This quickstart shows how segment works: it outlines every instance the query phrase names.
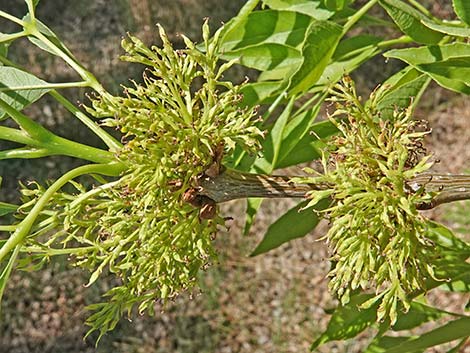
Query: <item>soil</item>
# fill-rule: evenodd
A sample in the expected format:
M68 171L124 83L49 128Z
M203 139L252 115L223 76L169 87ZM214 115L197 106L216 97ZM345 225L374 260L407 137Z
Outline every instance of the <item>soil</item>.
M82 339L87 330L83 323L87 315L85 306L100 300L100 294L110 285L107 280L86 289L87 274L68 266L65 258L55 261L39 272L14 272L3 299L0 326L0 353L109 352L149 353L236 352L249 353L306 352L315 336L325 328L328 320L326 312L336 304L328 291L325 277L329 269L327 247L318 239L326 232L327 224L323 222L307 237L292 241L269 253L255 257L248 257L272 221L296 203L290 200L266 200L248 237L242 235L245 202L237 201L224 205L223 213L234 218L229 231L221 231L216 242L220 254L219 263L200 275L201 291L182 295L164 308L159 308L155 317L131 317L132 321L123 319L114 331L104 336L99 345L95 347L96 335ZM125 0L109 1L101 0L63 1L41 0L38 9L38 17L58 34L80 61L93 71L108 89L117 92L121 83L140 76L141 67L128 65L119 61L121 38L128 30L148 43L155 41L155 23L161 23L175 42L182 45L177 33L182 32L194 39L199 38L203 18L209 16L214 27L233 16L243 4L243 0L171 0ZM441 162L434 167L440 171L458 173L470 170L470 102L468 98L443 90L434 84L426 93L416 113L417 118L428 120L433 131L425 143ZM17 181L22 180L54 178L77 164L73 159L51 158L31 161L16 160L0 162L0 174L4 177L1 200L17 200ZM17 60L35 74L56 82L76 79L72 71L59 59L39 53L30 43L24 41L10 49ZM100 145L94 137L83 133L78 123L50 99L45 97L26 111L39 121L63 136ZM445 222L463 234L469 234L468 217L469 203L462 202L454 206L426 212L428 216ZM397 64L377 58L357 72L355 79L370 90ZM368 342L371 332L366 333L352 342L327 344L319 352L357 352ZM429 299L446 309L463 312L466 297L438 293ZM0 8L20 16L24 11L24 0L0 0ZM450 16L451 10L445 1L428 2L433 13ZM85 91L65 92L72 101L86 101Z

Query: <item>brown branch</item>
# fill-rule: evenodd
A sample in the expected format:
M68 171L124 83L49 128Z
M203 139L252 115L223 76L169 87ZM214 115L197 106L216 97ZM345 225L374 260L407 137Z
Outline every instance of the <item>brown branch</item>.
M199 188L190 191L195 195L198 195L214 202L218 203L236 199L256 197L265 198L304 198L309 191L316 190L323 190L329 187L324 184L298 184L291 181L291 176L273 176L245 173L230 169L223 169L221 173L213 177L205 176L199 180ZM418 176L406 183L411 192L417 192L421 190L435 195L431 202L417 206L420 210L430 209L442 204L461 200L470 199L470 175L441 174L433 173L426 173Z

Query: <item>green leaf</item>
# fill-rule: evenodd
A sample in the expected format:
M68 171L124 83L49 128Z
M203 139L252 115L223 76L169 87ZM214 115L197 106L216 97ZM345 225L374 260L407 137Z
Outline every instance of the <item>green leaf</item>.
M342 34L342 27L332 22L326 21L315 21L309 28L302 50L302 56L303 60L302 64L292 78L289 86L291 95L307 91L316 83L323 73L324 70L329 63L332 56L335 51Z
M353 0L323 0L325 6L328 10L335 11L340 11L347 7Z
M432 21L428 20L421 20L422 23L427 27L433 30L443 33L447 35L468 38L470 37L470 28L468 27L463 27L451 24L451 23L438 24Z
M386 57L399 59L413 66L418 70L427 74L439 84L444 87L461 93L470 94L470 44L462 43L453 43L451 44L443 45L391 50L384 54Z
M411 338L407 336L396 337L386 336L380 336L375 338L369 345L363 353L384 353L388 349L405 342ZM425 351L423 350L417 350L410 352L405 353L420 353Z
M244 229L243 234L246 235L248 234L254 221L256 215L264 199L260 198L251 198L247 199L247 204L246 217Z
M309 201L304 201L292 208L270 225L262 240L257 246L250 256L255 256L269 251L293 239L303 237L313 230L319 222L320 218L317 213L314 212L313 208L308 208L301 210ZM329 206L329 200L323 200L315 206L315 210L322 210Z
M425 333L417 337L414 337L403 343L396 345L385 351L387 353L394 353L413 352L423 350L438 345L453 341L457 339L461 339L470 335L470 317L463 317L448 323L438 328Z
M353 57L357 54L357 51L362 51L370 47L377 48L377 44L382 41L381 37L370 35L357 35L340 41L332 57L333 61L344 60L348 58Z
M315 105L315 106L308 110L295 116L288 123L285 129L282 140L282 146L280 149L280 154L278 160L278 164L282 164L287 157L292 155L291 152L310 131L313 123L317 116L324 100L322 97Z
M335 12L322 7L321 1L303 0L263 0L263 3L268 6L272 9L279 10L285 10L294 12L298 12L309 16L317 20L326 20L330 18Z
M400 0L380 0L380 5L384 8L400 29L418 43L429 44L436 44L443 38L443 34L433 30L427 27L420 22L426 18L426 16L414 8Z
M251 107L257 105L264 104L270 102L270 98L281 88L281 82L277 81L268 81L266 82L256 82L247 84L242 87L241 92L243 99L242 104Z
M0 216L3 216L7 214L12 213L16 211L18 207L17 205L1 202L0 203Z
M454 252L464 254L464 256L470 256L470 245L456 236L451 230L442 224L428 220L427 223L427 237L442 248L446 248Z
M376 311L379 304L374 304L370 307L366 309L359 309L359 306L374 296L371 294L361 294L352 296L350 301L347 305L336 308L329 322L326 330L314 342L311 347L312 351L323 344L335 340L345 340L355 337L367 328L373 325L376 321Z
M266 43L228 52L222 55L222 59L229 60L239 58L238 63L245 66L263 71L277 69L284 69L286 75L295 70L301 63L301 55L299 51L291 47L275 43Z
M282 114L277 119L263 142L262 148L263 152L263 156L255 159L250 171L265 174L270 174L274 169L278 159L279 151L281 146L284 129L291 112L294 105L295 100L293 97L284 109ZM257 212L263 200L258 198L247 199L247 205L246 218L244 230L245 235L248 233L254 221Z
M291 152L287 153L283 153L277 165L278 168L283 168L311 161L321 157L321 150L325 147L327 139L338 132L338 128L328 120L322 121L311 125L306 132L304 130L307 120L305 121L301 121L302 125L296 126L295 125L291 131L292 126L288 126L285 131L289 131L289 135L283 140L287 147L282 146L281 151L288 150Z
M452 1L454 9L454 10L458 17L464 22L470 25L470 2L467 0L454 0Z
M397 109L407 109L411 104L413 108L417 105L422 94L430 82L430 77L422 73L410 66L408 66L386 80L379 88L376 92L376 97L374 101L383 118L392 120L394 111Z
M233 26L226 32L221 42L219 51L223 54L229 54L230 51L238 50L252 46L270 43L282 44L294 48L300 45L303 41L307 30L312 21L309 16L294 12L286 11L264 10L262 11L255 11L251 13L244 19Z
M37 19L35 19L35 24L39 32L45 36L60 50L73 60L78 63L77 59L73 55L65 46L52 30L47 27L47 26ZM43 50L48 52L54 55L57 55L57 53L39 39L32 36L28 36L28 38L33 44L37 46ZM29 13L22 19L26 22L30 22L31 20Z
M429 306L419 302L413 301L408 312L407 313L399 312L398 318L396 322L391 328L395 331L410 330L419 326L427 322L433 321L452 314L434 307Z
M6 88L11 87L15 90L0 92L0 98L15 109L19 111L37 100L50 90L46 88L38 89L20 89L21 87L40 86L48 85L46 84L48 83L28 73L12 67L0 66L0 87ZM0 109L0 117L4 116L4 112Z

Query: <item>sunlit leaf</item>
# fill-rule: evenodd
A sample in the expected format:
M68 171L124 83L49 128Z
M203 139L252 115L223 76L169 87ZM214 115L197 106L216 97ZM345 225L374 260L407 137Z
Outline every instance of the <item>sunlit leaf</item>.
M263 0L263 3L271 8L271 9L282 10L297 12L307 15L317 20L326 20L330 18L334 13L334 11L331 11L322 6L321 1L309 0Z
M342 27L332 22L324 21L315 21L309 28L302 50L303 63L291 79L290 84L290 94L296 94L301 92L305 92L315 84L322 75L324 70L329 63L338 43L342 33Z
M0 92L0 98L15 109L19 111L37 100L50 90L46 88L31 89L27 87L33 86L38 87L47 85L47 83L31 74L12 67L0 66L0 87L3 89L11 88L14 90L7 90ZM4 116L4 112L0 110L0 116ZM21 89L23 87L26 89Z
M257 69L261 71L279 69L287 69L286 72L293 71L301 64L301 56L300 51L288 46L275 43L265 43L238 50L234 50L222 55L222 58L228 60L239 58L238 63L247 67Z
M392 353L413 352L427 349L431 347L467 337L470 335L470 317L462 317L435 329L427 332L417 337L413 337L403 343L396 345L385 351L387 353Z
M449 23L439 24L429 20L424 19L426 20L421 20L422 23L427 27L433 30L443 33L447 35L468 38L470 37L470 28L468 27L464 27L453 25Z
M418 70L427 74L435 80L439 84L444 87L461 93L470 94L470 44L462 43L453 43L444 45L391 50L384 54L386 57L399 59L413 66Z
M262 11L255 11L251 13L244 19L233 26L224 35L220 48L220 52L224 54L229 54L229 52L261 44L266 44L271 43L282 44L294 48L298 46L303 42L307 29L312 21L311 17L299 13L287 11L264 10Z
M400 29L418 43L429 44L436 44L443 38L443 34L435 31L427 27L420 22L426 18L426 16L406 3L400 0L380 0L380 4L384 8Z
M467 0L452 0L454 10L457 15L461 20L470 25L470 2Z
M414 107L417 105L422 94L430 82L429 76L420 72L412 67L408 66L386 80L379 88L376 92L376 96L375 103L378 109L384 118L389 119L393 119L393 114L396 109L405 109L411 106Z
M312 351L321 345L334 340L344 340L352 338L356 336L367 328L371 326L375 323L378 304L375 304L366 309L359 309L359 306L374 296L370 294L358 294L360 295L353 296L348 304L344 306L339 306L334 312L329 322L326 330L314 342L311 347Z

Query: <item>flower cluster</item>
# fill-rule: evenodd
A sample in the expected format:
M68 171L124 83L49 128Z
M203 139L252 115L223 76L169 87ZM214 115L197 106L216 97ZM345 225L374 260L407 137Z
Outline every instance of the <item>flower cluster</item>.
M400 303L406 311L409 306L409 294L424 290L426 279L435 278L431 261L433 254L431 243L427 238L428 222L417 210L418 205L429 202L432 196L421 190L415 190L408 185L407 181L430 168L429 156L425 156L421 141L428 131L418 131L421 123L412 119L410 109L395 112L392 119L384 119L377 110L374 93L365 107L356 94L354 84L348 77L342 83L334 87L332 100L336 103L336 111L330 118L341 133L331 140L323 158L324 172L303 180L309 183L321 183L327 186L325 190L311 192L309 206L315 205L319 200L329 197L332 201L331 206L324 211L332 226L325 237L331 249L333 267L329 274L330 280L329 287L340 299L343 304L347 303L352 292L358 289L374 289L376 295L362 306L367 307L379 302L378 320L388 319L394 324Z
M257 113L255 108L243 108L241 104L240 86L222 80L222 75L234 62L219 65L217 56L218 32L209 40L209 27L204 23L203 30L204 45L202 51L185 36L186 49L174 50L161 26L159 28L162 47L147 48L140 40L131 36L122 43L127 54L123 60L147 65L142 82L126 88L123 98L105 93L94 99L88 111L108 126L118 129L122 134L123 147L115 153L122 172L115 181L95 176L95 187L90 190L73 181L74 193L57 193L49 203L54 209L44 210L42 219L54 216L51 225L63 225L63 229L48 237L47 243L40 244L31 237L29 245L49 249L56 243L65 247L76 246L73 254L76 265L89 269L92 273L89 284L93 283L103 271L110 271L119 279L119 283L107 293L108 301L90 306L95 312L88 320L93 329L99 329L102 333L114 327L123 313L138 305L139 312L152 311L155 300L171 298L195 283L197 272L213 260L215 253L211 243L217 227L224 220L212 211L209 217L203 217L198 209L188 202L186 192L197 187L198 179L205 173L218 173L213 164L220 164L222 155L234 149L236 145L250 152L257 151L262 133L256 126ZM32 200L43 192L43 188L32 188L24 193ZM42 234L49 230L39 228L37 234Z

